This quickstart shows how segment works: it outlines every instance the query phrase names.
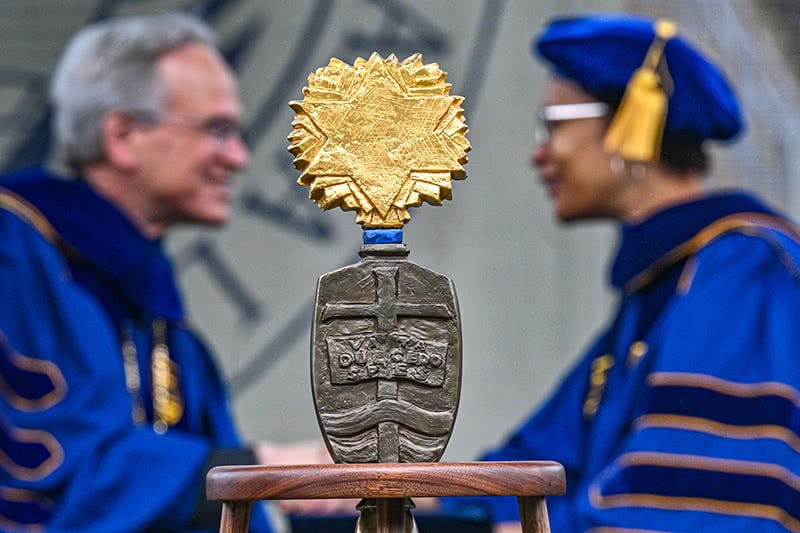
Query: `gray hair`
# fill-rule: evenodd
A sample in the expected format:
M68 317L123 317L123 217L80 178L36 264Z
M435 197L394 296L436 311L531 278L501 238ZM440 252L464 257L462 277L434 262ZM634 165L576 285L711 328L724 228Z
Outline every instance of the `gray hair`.
M157 74L156 63L162 55L176 48L197 43L214 47L215 36L211 28L198 18L180 13L163 14L109 19L86 27L75 35L68 45L54 73L50 89L50 100L54 110L53 131L56 161L75 170L101 159L103 155L101 132L103 118L110 110L120 110L148 120L157 120L163 111L165 103L163 82Z

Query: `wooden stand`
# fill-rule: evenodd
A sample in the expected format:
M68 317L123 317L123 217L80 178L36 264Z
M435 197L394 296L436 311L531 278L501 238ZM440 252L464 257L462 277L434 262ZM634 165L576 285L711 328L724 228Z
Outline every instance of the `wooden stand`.
M207 476L206 490L208 499L224 501L219 533L247 533L251 504L253 500L294 499L377 498L381 509L393 509L410 497L483 496L518 496L524 533L550 533L545 496L564 494L566 488L564 468L556 462L533 461L529 462L408 463L331 464L319 465L261 466L222 466L211 469ZM379 512L378 533L395 533L402 526L392 522L391 517L402 513Z

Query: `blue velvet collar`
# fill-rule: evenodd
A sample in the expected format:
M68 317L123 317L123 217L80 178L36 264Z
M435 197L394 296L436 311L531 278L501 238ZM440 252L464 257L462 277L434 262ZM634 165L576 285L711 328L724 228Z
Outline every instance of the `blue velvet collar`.
M682 243L689 240L701 230L718 219L736 213L758 213L779 216L753 196L742 192L727 192L707 196L701 199L671 207L657 213L643 222L633 225L622 225L621 230L620 244L610 272L610 283L616 288L621 288L638 274L644 271L668 252Z
M146 239L123 213L80 180L64 180L39 167L17 173L3 180L0 185L23 198L39 210L55 229L63 241L78 254L77 258L69 257L74 278L83 284L101 300L117 323L127 317L139 318L147 315L174 320L184 319L184 313L170 262L164 253L161 241Z

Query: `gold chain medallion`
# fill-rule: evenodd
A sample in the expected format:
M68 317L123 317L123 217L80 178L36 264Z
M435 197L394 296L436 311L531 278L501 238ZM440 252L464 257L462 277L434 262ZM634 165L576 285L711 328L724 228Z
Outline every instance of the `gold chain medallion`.
M352 67L336 58L309 76L302 100L288 103L296 113L288 151L295 155L294 166L302 172L297 183L309 187L309 197L324 209L338 208L357 211L356 222L367 228L400 228L410 217L406 207L419 205L424 201L436 205L451 197L451 179L464 179L466 174L462 165L467 161L466 153L471 147L466 138L467 128L461 107L462 97L450 95L451 84L445 82L446 75L437 64L424 65L420 54L415 54L401 62L392 54L386 60L374 52L368 61L358 57Z

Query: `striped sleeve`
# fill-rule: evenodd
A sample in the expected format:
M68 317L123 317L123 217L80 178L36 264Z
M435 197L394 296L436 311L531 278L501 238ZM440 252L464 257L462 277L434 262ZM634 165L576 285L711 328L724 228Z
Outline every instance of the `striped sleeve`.
M646 378L643 398L634 414L630 431L614 460L590 483L585 503L590 524L598 531L621 531L633 527L643 531L748 531L771 532L800 531L800 326L800 286L793 264L800 255L794 242L773 234L768 237L729 235L705 249L692 260L692 280L665 311L664 320L655 328L650 344L653 364Z

